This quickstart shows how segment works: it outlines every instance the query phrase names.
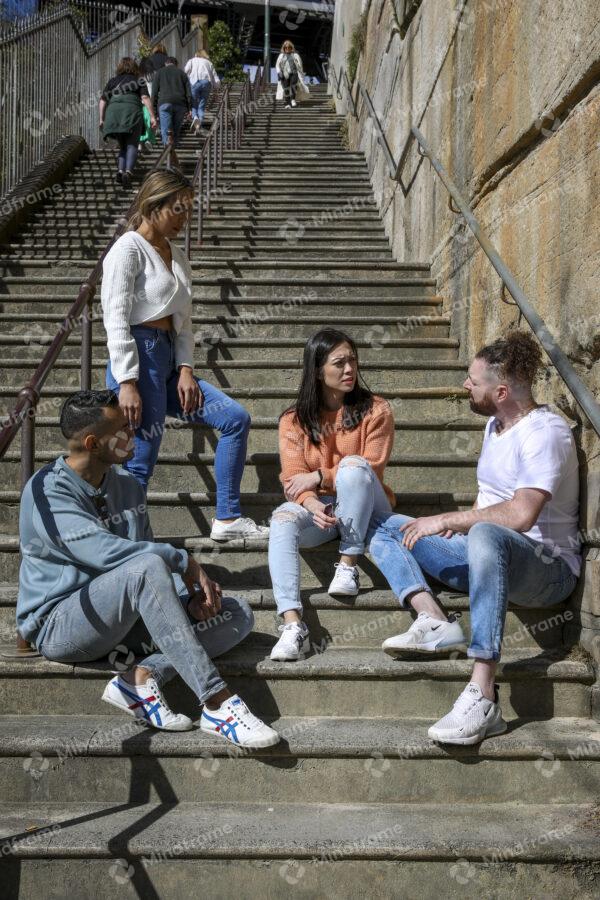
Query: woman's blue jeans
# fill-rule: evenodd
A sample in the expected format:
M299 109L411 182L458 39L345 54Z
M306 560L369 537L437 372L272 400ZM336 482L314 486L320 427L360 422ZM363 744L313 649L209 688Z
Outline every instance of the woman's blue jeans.
M209 79L196 81L191 87L192 99L192 115L198 118L202 123L204 116L205 110L211 93L212 85Z
M166 415L194 424L205 424L222 432L215 453L215 474L217 499L216 514L217 519L236 518L241 515L240 498L240 487L246 456L248 434L251 422L250 415L241 405L205 381L196 379L205 399L197 413L189 415L183 413L177 391L179 374L175 366L174 333L138 325L130 328L137 345L139 358L139 375L137 385L142 401L142 422L135 435L135 454L124 466L146 489L156 463L163 434ZM113 377L109 362L106 375L107 388L119 393L119 385Z
M335 487L337 497L319 497L322 503L335 503L335 513L339 524L329 529L322 529L313 523L313 515L301 505L293 502L283 503L273 514L270 525L269 544L269 567L277 609L280 615L289 610L302 611L300 588L300 562L299 549L304 548L313 548L340 537L339 553L349 555L361 555L378 525L390 517L392 513L389 501L379 480L366 460L358 456L351 456L343 459L338 469Z
M399 514L390 517L379 526L370 543L371 555L403 606L407 607L407 598L420 590L432 594L423 572L457 591L469 593L471 616L471 641L467 655L477 659L496 660L500 658L507 607L509 602L518 606L535 608L557 605L573 592L577 579L563 559L553 556L543 545L522 534L505 527L485 522L476 523L467 534L454 534L450 539L438 535L420 538L411 551L404 547L400 527L413 519Z

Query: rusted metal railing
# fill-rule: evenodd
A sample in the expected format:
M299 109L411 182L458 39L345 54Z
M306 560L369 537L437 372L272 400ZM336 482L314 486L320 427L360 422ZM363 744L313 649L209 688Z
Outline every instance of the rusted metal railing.
M0 432L0 460L2 459L17 434L21 428L21 488L34 473L36 408L45 382L72 331L81 323L81 356L80 377L81 389L91 388L93 302L97 286L101 276L104 259L114 243L125 231L126 223L132 214L137 197L137 194L122 222L118 225L89 276L81 286L75 301L69 310L59 330L27 385L19 392L17 403ZM166 161L172 152L172 141L164 149L150 171L154 171Z

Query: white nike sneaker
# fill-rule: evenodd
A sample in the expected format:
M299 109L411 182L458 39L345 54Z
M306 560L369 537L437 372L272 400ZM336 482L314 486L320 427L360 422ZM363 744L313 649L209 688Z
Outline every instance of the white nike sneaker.
M267 538L269 534L269 527L257 525L252 519L245 517L239 517L231 523L222 522L216 519L212 519L211 539L218 542L224 542L239 538L248 538L252 539L261 538Z
M118 674L106 686L102 696L102 700L120 709L129 715L157 729L171 731L186 731L192 729L193 725L192 720L183 714L176 714L168 706L154 678L149 677L143 685L128 684Z
M495 701L491 701L483 697L480 687L474 682L470 682L458 698L451 711L427 730L429 737L437 742L464 745L472 745L480 742L486 737L502 734L507 730L507 723L503 720L499 700L498 684L494 688Z
M459 614L453 614L452 619L448 621L443 621L434 618L425 612L421 612L411 626L405 633L386 639L382 645L382 649L389 655L395 658L400 658L404 655L421 654L429 655L447 653L451 651L457 651L466 652L467 646L465 636L457 620Z
M348 596L356 596L359 591L359 574L357 566L349 566L341 562L335 564L335 575L328 589L329 595Z
M307 626L303 623L292 623L280 625L278 629L281 635L278 641L272 649L270 656L271 660L278 661L293 661L304 657L307 642L309 633Z
M298 107L297 106L297 102L294 100L292 100L291 103L292 108Z
M217 710L209 710L204 705L200 722L200 729L207 733L218 734L232 744L253 749L271 747L280 742L278 733L252 714L244 702L237 694L224 701Z

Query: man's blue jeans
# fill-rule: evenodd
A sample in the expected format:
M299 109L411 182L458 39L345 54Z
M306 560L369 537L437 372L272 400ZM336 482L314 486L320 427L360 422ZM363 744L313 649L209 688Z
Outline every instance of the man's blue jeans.
M192 115L198 118L201 123L203 121L205 110L211 93L212 85L209 79L196 81L191 87L192 99Z
M178 146L183 121L187 112L187 106L180 104L166 103L160 105L158 109L160 126L163 145L166 145L168 141L168 131L172 128L174 135L174 145Z
M131 333L136 341L139 359L139 376L137 385L142 401L142 419L140 428L136 431L134 457L123 465L146 489L156 463L163 434L166 414L191 423L203 423L221 432L215 455L215 474L217 499L216 514L217 519L237 518L241 515L240 498L240 487L246 456L250 417L243 407L207 382L197 379L204 398L201 408L192 415L184 416L177 392L179 374L175 366L174 336L169 332L140 325L131 327ZM118 393L119 385L113 377L109 363L107 368L106 383L108 388Z
M390 517L392 513L389 501L379 480L368 462L360 456L350 456L343 459L338 469L335 487L337 497L319 497L324 504L335 503L335 513L339 524L329 529L322 529L313 523L313 514L299 504L287 501L275 511L271 520L269 540L269 565L278 614L294 609L301 612L302 606L300 591L300 548L315 548L340 536L339 553L350 555L361 555L378 525Z
M471 613L471 641L467 656L480 659L499 660L508 602L519 606L535 608L556 605L572 594L577 579L562 558L552 556L543 545L515 531L495 524L480 522L474 525L466 535L456 534L449 538L430 536L419 539L411 551L402 545L400 526L413 519L403 515L393 515L380 525L371 541L371 555L403 606L407 607L407 598L420 590L432 594L423 572L455 590L469 593Z
M109 655L109 662L119 671L131 668L135 656L145 656L139 664L150 671L160 687L179 674L202 702L223 689L225 683L211 660L237 645L253 629L253 612L244 600L224 596L220 613L211 619L199 623L186 612L189 595L180 576L171 573L163 558L153 553L143 553L92 580L89 585L60 601L54 608L36 639L36 647L47 659L64 663L77 664L97 660Z

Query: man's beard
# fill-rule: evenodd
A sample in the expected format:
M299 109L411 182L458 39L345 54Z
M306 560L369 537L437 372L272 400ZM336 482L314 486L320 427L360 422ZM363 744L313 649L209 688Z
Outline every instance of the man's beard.
M471 411L482 416L493 416L496 412L496 408L490 398L486 394L480 402L476 403L471 396L469 398L469 402Z

